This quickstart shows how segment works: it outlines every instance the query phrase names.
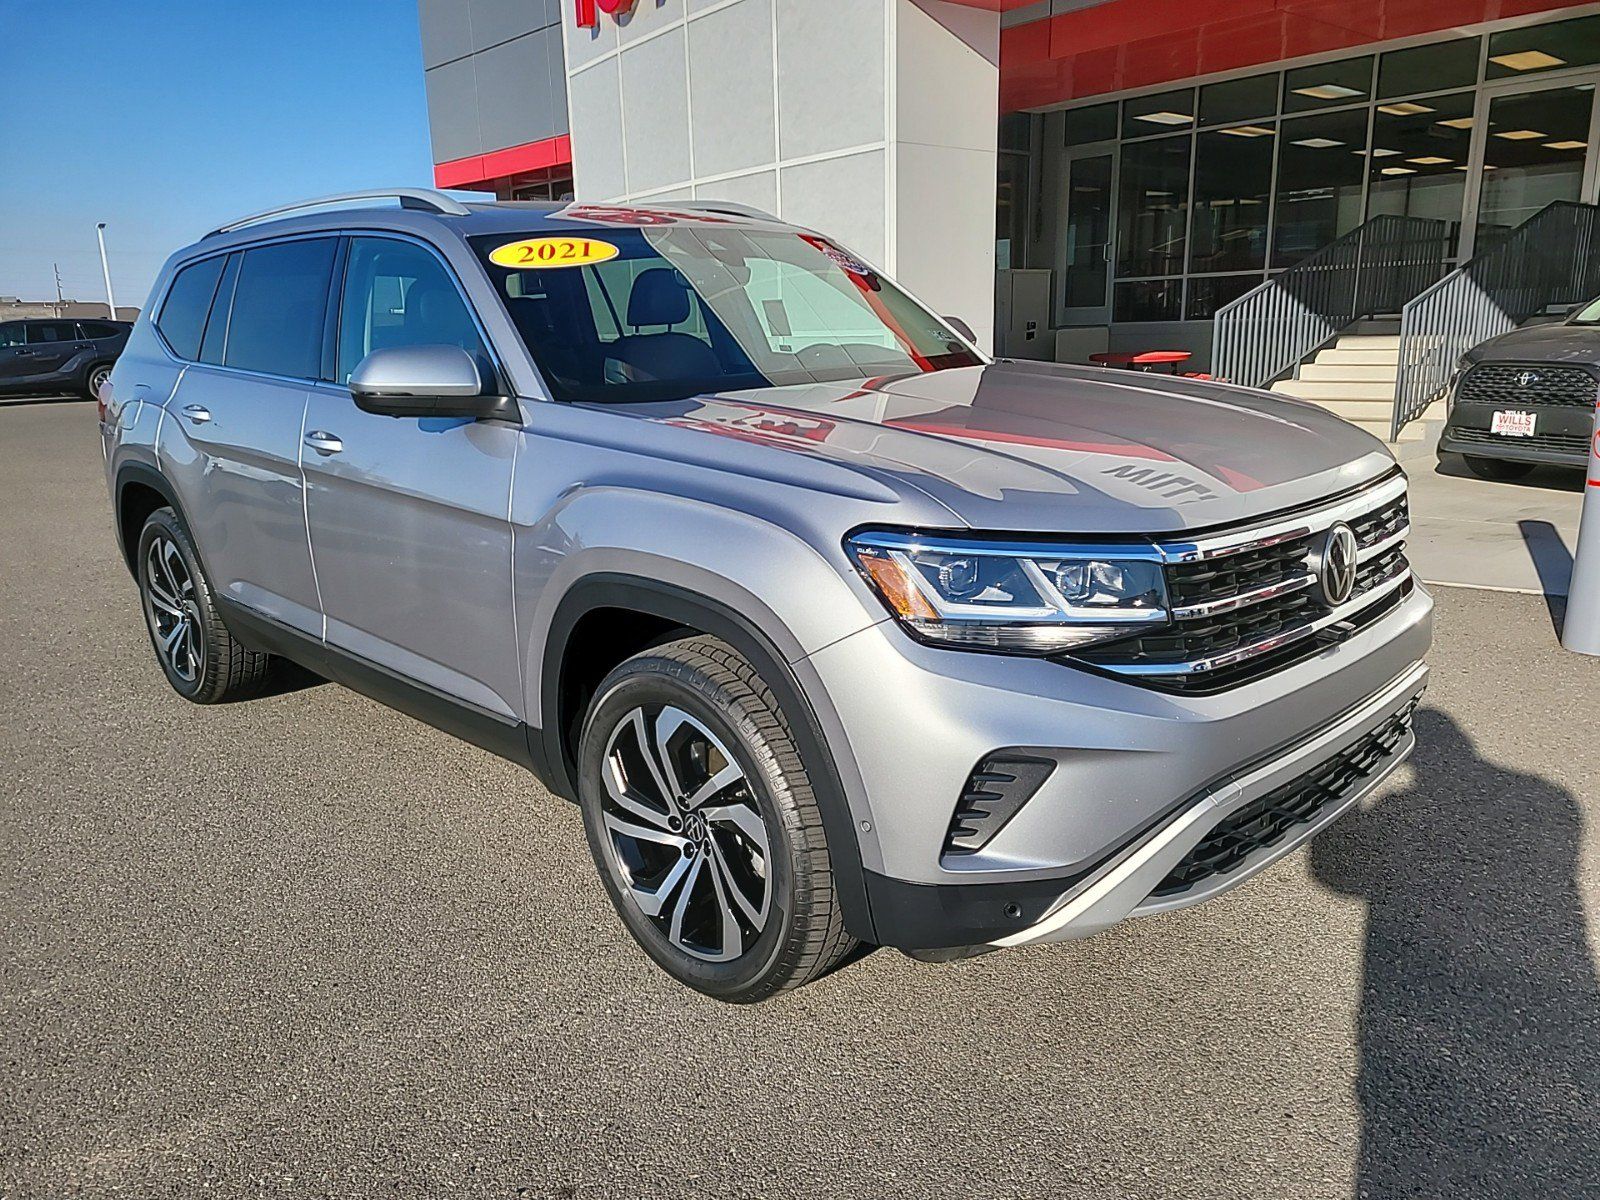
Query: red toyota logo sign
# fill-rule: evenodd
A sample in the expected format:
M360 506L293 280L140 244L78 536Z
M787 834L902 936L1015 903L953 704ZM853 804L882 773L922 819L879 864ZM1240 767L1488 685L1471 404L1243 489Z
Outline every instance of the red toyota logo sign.
M576 25L581 28L592 28L598 26L598 13L602 11L614 17L627 12L632 8L634 0L575 0Z

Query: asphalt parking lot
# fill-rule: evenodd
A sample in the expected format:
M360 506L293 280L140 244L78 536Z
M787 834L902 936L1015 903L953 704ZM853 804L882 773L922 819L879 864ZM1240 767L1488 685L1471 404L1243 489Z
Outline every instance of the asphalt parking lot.
M878 951L797 994L754 1008L723 1007L673 985L625 938L592 871L577 814L510 765L331 685L210 710L186 706L160 679L111 533L90 404L0 407L0 1195L595 1196L1576 1197L1600 1193L1600 662L1560 652L1541 597L1445 588L1418 755L1378 798L1271 872L1208 907L1127 925L1091 941L934 966Z

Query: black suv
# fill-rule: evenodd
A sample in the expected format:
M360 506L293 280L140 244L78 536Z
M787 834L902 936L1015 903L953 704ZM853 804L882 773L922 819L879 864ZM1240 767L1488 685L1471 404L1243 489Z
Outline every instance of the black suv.
M51 394L75 392L96 400L99 389L126 343L133 325L122 321L42 318L0 321L0 394Z

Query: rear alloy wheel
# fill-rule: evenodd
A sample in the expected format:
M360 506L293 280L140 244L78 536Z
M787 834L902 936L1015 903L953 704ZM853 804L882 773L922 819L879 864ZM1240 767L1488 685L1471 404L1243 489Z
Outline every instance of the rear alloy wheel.
M1501 482L1511 482L1523 478L1533 470L1533 464L1524 462L1487 458L1476 456L1464 456L1467 467L1474 475L1486 480Z
M108 378L112 369L111 365L101 363L91 368L86 378L85 385L85 392L89 400L99 401L101 393L101 389Z
M188 531L171 508L161 508L148 517L137 544L135 564L143 611L157 660L172 687L187 700L207 704L243 698L256 692L271 670L272 658L241 646L223 622Z
M622 664L603 681L585 722L580 744L580 795L590 847L615 907L639 945L678 980L719 999L749 1003L810 981L831 969L854 946L842 925L820 813L784 716L755 669L729 646L702 636L646 651Z

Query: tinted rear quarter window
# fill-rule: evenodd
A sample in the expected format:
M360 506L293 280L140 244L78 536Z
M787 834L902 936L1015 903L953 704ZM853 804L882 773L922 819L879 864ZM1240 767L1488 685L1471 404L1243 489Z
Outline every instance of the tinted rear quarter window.
M100 322L80 322L79 326L83 337L95 340L114 338L122 331L117 327Z
M323 327L337 241L330 237L252 247L244 252L235 288L224 356L225 366L297 378L316 379L321 373Z
M172 349L180 358L193 359L197 355L207 315L223 264L221 256L183 267L175 276L155 324Z
M51 321L49 322L32 322L27 327L27 340L29 344L40 344L73 341L76 336L73 323Z

